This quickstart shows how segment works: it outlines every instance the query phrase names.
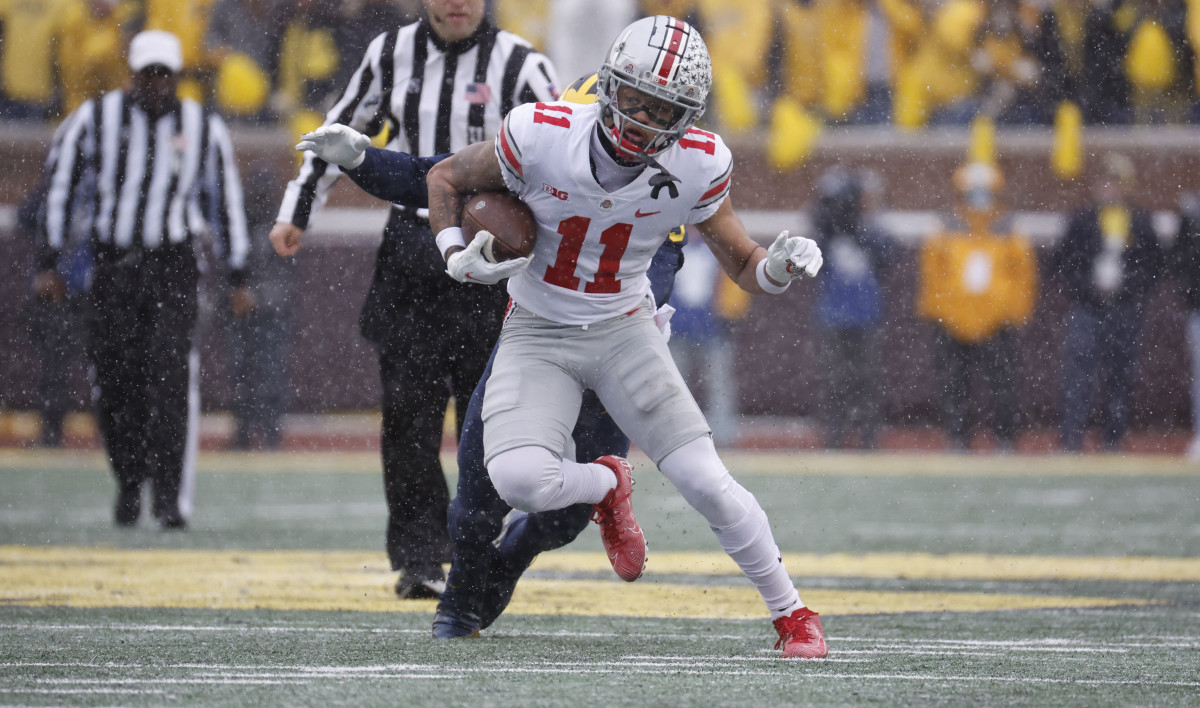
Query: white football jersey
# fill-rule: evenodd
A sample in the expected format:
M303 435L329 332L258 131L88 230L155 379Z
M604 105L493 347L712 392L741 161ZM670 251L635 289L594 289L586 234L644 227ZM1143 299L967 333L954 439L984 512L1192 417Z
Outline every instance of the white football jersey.
M590 165L589 146L600 114L601 106L558 102L520 105L509 113L494 143L507 186L531 208L539 227L531 266L509 280L508 291L518 305L542 317L562 324L581 325L605 320L638 307L651 290L646 272L654 254L671 231L680 225L705 221L714 214L730 190L732 161L731 153L718 135L693 128L676 144L655 156L660 164L679 179L669 187L650 184L661 172L648 166L632 183L610 193L596 182Z

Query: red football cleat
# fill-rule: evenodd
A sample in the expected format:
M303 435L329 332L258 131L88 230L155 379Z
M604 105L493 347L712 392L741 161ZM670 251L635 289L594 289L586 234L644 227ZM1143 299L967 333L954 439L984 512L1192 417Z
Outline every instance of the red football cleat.
M818 613L802 607L789 616L777 618L773 623L779 635L779 639L774 648L782 650L782 658L822 658L827 656L828 650Z
M628 582L636 581L642 575L646 560L646 541L634 514L631 501L632 489L632 467L625 459L615 456L605 456L594 461L613 470L617 477L617 486L599 503L594 505L592 520L598 523L605 549L614 570L619 577Z

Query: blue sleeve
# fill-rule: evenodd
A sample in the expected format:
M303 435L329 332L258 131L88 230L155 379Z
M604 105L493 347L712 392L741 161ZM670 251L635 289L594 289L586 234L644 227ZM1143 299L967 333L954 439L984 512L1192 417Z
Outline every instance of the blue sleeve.
M357 185L369 194L383 200L411 208L426 208L428 204L426 178L429 168L451 155L445 154L429 157L418 157L405 153L368 147L362 164L353 169L343 171Z
M683 264L684 258L683 247L686 242L686 236L677 241L673 238L667 238L655 254L647 272L656 304L660 306L668 302L672 294L676 274Z

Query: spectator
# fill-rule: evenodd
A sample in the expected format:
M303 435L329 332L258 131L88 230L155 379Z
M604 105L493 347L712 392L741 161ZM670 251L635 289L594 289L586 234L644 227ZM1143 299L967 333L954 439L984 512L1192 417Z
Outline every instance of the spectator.
M998 124L1048 124L1052 117L1052 106L1045 105L1041 92L1041 67L1027 47L1027 39L1020 21L1018 0L999 0L990 6L987 18L981 27L977 50L972 58L972 65L981 75L981 109L983 113L994 118Z
M205 38L208 60L216 72L216 97L218 105L228 114L254 119L267 119L270 97L275 83L284 28L288 19L290 4L276 0L216 0Z
M33 288L43 300L59 300L66 287L56 268L76 223L88 230L93 249L89 354L95 371L99 426L119 488L113 515L118 526L134 526L140 518L143 485L153 486L153 513L164 530L186 527L194 481L194 459L187 454L189 440L194 441L198 422L190 415L198 395L192 350L199 274L194 238L207 224L221 237L235 287L231 296L236 314L252 307L251 294L242 286L247 240L240 181L225 121L190 100L176 98L176 78L184 63L178 38L164 31L145 31L134 37L129 50L131 90L116 90L82 104L58 133L46 166L49 184L43 233ZM177 151L191 159L172 159Z
M1129 41L1128 29L1135 11L1130 3L1119 0L1099 0L1093 3L1085 18L1083 46L1083 58L1079 80L1079 99L1085 122L1089 124L1110 125L1130 124L1133 118L1129 80L1123 68Z
M1145 303L1165 263L1164 255L1154 231L1149 213L1131 202L1136 173L1129 157L1111 152L1102 158L1102 167L1093 184L1092 202L1072 215L1062 239L1052 255L1051 268L1070 304L1064 323L1062 441L1067 450L1077 452L1083 450L1084 434L1098 389L1101 408L1101 436L1105 449L1118 450L1127 430L1132 384L1140 352Z
M1138 124L1180 123L1189 120L1195 95L1194 52L1188 38L1189 8L1185 0L1158 0L1136 4L1137 16L1129 32L1129 42L1122 66L1130 85L1130 100L1134 122Z
M82 348L82 339L78 332L90 271L90 244L79 244L75 238L69 252L57 265L58 274L64 287L50 292L47 297L34 297L28 309L30 335L40 363L37 385L38 405L41 421L40 444L45 447L60 447L63 443L64 419L71 406L71 370ZM18 210L17 229L33 239L36 248L44 221L45 199L49 184L44 177L26 196Z
M50 117L55 109L58 90L56 40L63 14L70 7L71 0L41 0L37 2L7 2L0 5L0 83L0 116L7 118L41 120Z
M1056 110L1063 101L1073 100L1075 95L1075 79L1080 71L1082 50L1079 34L1063 28L1082 27L1084 12L1077 3L1067 0L1048 2L1041 0L1022 0L1017 13L1019 28L1028 55L1038 64L1039 82L1030 102L1038 122L1049 123L1054 120Z
M1191 367L1191 412L1194 435L1188 450L1188 456L1194 459L1200 459L1200 196L1191 193L1182 201L1180 229L1171 251L1171 259L1174 272L1179 281L1187 309L1186 338L1189 348Z
M303 0L292 4L292 14L283 35L278 83L277 109L283 114L301 114L314 111L325 111L339 98L342 87L335 83L338 68L344 61L352 64L354 56L343 52L336 44L336 36L341 20L335 0Z
M1030 240L1007 231L999 222L1003 210L998 199L1004 180L996 166L976 161L962 166L954 173L953 183L958 199L958 219L941 233L927 239L921 246L917 312L935 326L940 357L945 374L944 419L951 445L957 449L969 449L972 424L990 418L1000 449L1012 449L1015 437L1016 392L1013 371L1017 360L1016 330L1026 324L1033 311L1036 295L1037 265ZM991 410L971 406L983 397L969 395L975 372L981 373L991 389Z
M275 208L281 196L277 188L279 173L270 164L261 161L252 165L245 181L248 231L251 237L247 260L250 276L248 283L254 294L255 308L240 315L233 313L229 323L229 343L232 362L235 430L231 445L232 449L278 449L282 443L283 420L289 401L289 363L292 326L292 303L295 298L294 261L275 257L267 235L274 221Z
M123 86L127 78L127 69L124 57L130 26L136 10L134 0L73 0L64 13L59 33L58 56L65 114L73 112L86 100Z
M208 102L212 92L212 66L207 54L207 46L205 39L215 0L142 0L142 29L167 31L180 38L184 65L178 73L179 95L202 103Z
M826 428L825 445L832 448L845 447L853 438L865 449L875 448L878 420L876 381L879 369L879 327L884 316L884 301L880 278L892 258L892 249L886 234L865 215L866 198L883 190L876 176L859 174L842 167L834 167L823 174L817 183L813 219L816 238L826 259L818 297L817 320L822 328L828 360L828 375L820 406L821 416Z
M879 2L868 0L817 0L811 4L811 19L801 19L805 13L790 5L783 17L782 27L787 30L788 75L793 77L810 76L812 94L807 99L808 105L827 121L851 124L890 122L892 85L897 63L907 52L901 29L896 25L912 19L912 8L906 0ZM806 35L811 35L812 48L805 48ZM811 67L802 66L811 61Z
M978 93L981 85L981 75L972 62L978 48L976 38L986 16L983 4L976 0L950 0L934 9L921 40L910 61L897 73L893 112L895 121L900 127L914 129L928 124L941 125L967 125L979 109Z
M676 311L671 319L671 336L668 343L673 358L691 389L703 390L704 414L711 428L714 445L727 448L736 442L738 425L738 392L735 361L736 353L730 330L733 320L744 315L749 306L749 299L725 274L699 234L689 234L683 249L684 265L676 277L673 300ZM672 231L673 240L680 234Z

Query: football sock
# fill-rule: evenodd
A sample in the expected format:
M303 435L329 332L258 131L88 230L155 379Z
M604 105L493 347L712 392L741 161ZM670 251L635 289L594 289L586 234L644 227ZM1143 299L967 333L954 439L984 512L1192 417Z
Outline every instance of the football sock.
M766 515L754 496L732 478L720 460L710 438L706 436L687 443L665 457L659 465L662 472L676 487L689 503L705 517L724 549L756 586L774 617L788 609L802 607L802 602L784 567L779 550L774 541Z

